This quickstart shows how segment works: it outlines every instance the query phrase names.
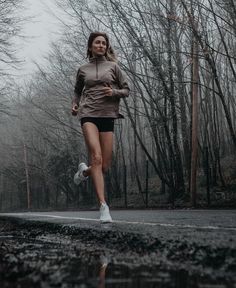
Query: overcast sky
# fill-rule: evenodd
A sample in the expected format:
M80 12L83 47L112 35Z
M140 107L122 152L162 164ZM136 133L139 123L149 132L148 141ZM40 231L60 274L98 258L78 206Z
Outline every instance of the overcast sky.
M28 75L34 71L35 67L32 61L37 61L38 63L42 63L44 54L45 56L49 50L50 46L50 42L58 37L59 29L60 24L58 20L50 14L51 8L54 12L56 8L53 0L24 0L25 4L25 8L24 11L25 15L34 17L34 18L24 25L22 33L27 36L27 40L21 41L19 55L20 59L24 61L21 70L21 74Z

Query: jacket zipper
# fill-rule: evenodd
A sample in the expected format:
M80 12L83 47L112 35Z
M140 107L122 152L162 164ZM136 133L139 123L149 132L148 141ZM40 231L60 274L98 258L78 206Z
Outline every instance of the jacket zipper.
M96 79L98 79L98 67L97 58L96 61Z

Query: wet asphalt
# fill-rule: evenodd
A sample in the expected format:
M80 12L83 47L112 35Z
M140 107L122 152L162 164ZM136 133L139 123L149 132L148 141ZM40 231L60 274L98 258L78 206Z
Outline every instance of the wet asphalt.
M111 224L101 224L99 221L99 211L63 211L12 213L6 213L0 214L0 217L3 216L15 217L24 220L49 223L54 223L63 226L73 227L75 229L90 229L99 232L109 231L115 233L132 233L159 239L164 242L171 240L185 241L193 243L223 247L229 247L236 248L236 210L192 210L118 210L110 211L114 222Z
M188 210L117 210L111 211L114 222L110 224L101 224L98 220L98 211L37 212L15 213L1 213L2 228L0 230L0 253L2 260L0 267L1 276L5 270L14 264L14 269L20 273L19 267L25 267L24 273L29 277L20 282L16 275L17 286L12 286L15 282L11 282L12 275L0 278L1 287L26 287L24 283L28 282L27 287L73 287L173 287L200 287L204 288L213 287L236 287L236 210ZM9 262L9 255L15 255L17 260ZM35 267L34 271L40 270L33 277L30 268ZM44 268L43 273L39 268L41 264ZM51 267L57 267L56 271L51 271ZM44 270L52 272L47 274ZM80 268L75 271L75 266ZM100 269L104 266L105 270Z

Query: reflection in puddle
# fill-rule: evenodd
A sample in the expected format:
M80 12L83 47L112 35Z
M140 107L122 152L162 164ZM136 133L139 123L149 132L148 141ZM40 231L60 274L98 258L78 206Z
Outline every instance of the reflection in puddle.
M99 273L99 283L98 288L112 287L113 288L141 288L146 287L144 288L163 287L180 287L182 288L191 286L183 285L185 281L182 281L182 279L174 279L170 273L166 272L161 272L157 270L150 267L141 266L137 267L129 267L124 264L120 265L116 264L116 265L107 262L105 257L101 257L105 263L101 265Z
M101 264L100 262L99 277L99 281L98 288L105 288L105 282L106 274L106 270L108 266L109 262L109 258L105 256L101 255L100 258Z
M215 283L211 280L202 278L199 276L189 275L188 271L181 269L177 271L163 271L160 266L130 265L113 263L108 256L101 255L98 260L92 257L93 263L90 262L86 264L85 263L81 264L83 268L79 270L80 272L80 276L74 283L83 283L83 288L91 287L102 288L157 288L161 287L170 288L196 288L205 287L203 288L234 287L225 285L221 286L219 282Z

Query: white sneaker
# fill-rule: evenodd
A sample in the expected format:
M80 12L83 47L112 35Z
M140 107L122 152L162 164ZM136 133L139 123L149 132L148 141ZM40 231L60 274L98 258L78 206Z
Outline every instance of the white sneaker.
M77 186L78 185L83 181L84 181L89 177L84 176L83 172L88 169L88 166L84 163L80 163L78 166L78 170L74 176L74 182Z
M100 207L100 221L103 223L111 223L112 221L111 215L110 214L108 205L106 203L102 203Z

